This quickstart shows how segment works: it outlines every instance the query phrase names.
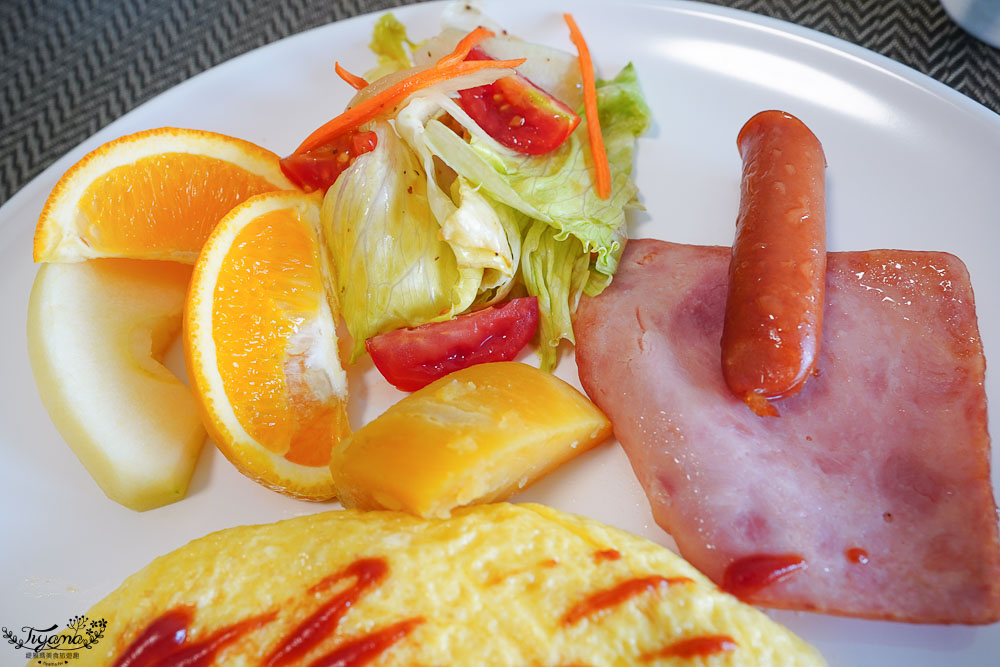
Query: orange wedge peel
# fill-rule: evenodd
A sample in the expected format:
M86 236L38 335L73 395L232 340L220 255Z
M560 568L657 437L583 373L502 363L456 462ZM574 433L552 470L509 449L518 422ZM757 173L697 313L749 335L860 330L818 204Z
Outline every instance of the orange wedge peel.
M35 262L70 262L109 257L167 260L193 264L202 245L217 222L233 207L252 195L294 187L281 172L277 155L250 142L212 132L173 128L160 128L140 132L105 143L72 166L57 183L46 202L36 228L33 251Z
M185 306L183 339L188 372L207 430L219 449L243 474L283 494L314 500L331 499L335 494L329 465L331 448L349 433L346 411L347 380L338 355L334 307L328 299L331 268L320 234L320 196L287 191L256 195L236 207L220 221L206 242L195 266Z

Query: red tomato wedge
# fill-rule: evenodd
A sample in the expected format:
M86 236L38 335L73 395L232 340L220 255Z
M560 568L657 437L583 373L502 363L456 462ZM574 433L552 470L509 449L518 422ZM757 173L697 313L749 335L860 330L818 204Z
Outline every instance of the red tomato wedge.
M293 154L280 160L280 166L285 175L294 183L307 192L318 190L326 191L343 171L349 167L357 157L374 149L377 144L376 132L355 130L336 137L333 141L301 154Z
M404 391L415 391L452 372L475 364L513 359L535 334L539 317L537 297L525 297L512 300L504 304L463 315L448 321L430 323L416 327L396 330L366 340L366 347L375 365L389 383Z
M558 148L569 136L580 122L580 117L559 100L524 77L516 74L499 79L491 84L460 91L460 104L465 111L491 137L504 146L520 153L531 155L540 155ZM494 60L478 46L470 50L467 60Z

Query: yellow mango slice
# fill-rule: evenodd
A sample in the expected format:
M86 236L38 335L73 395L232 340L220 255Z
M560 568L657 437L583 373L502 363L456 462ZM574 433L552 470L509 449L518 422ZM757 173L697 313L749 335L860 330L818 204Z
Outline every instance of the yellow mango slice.
M611 423L587 398L563 380L517 361L475 365L448 375L406 397L334 448L330 464L339 499L350 508L403 510L424 517L447 518L453 508L470 504L503 500L566 461L611 436Z

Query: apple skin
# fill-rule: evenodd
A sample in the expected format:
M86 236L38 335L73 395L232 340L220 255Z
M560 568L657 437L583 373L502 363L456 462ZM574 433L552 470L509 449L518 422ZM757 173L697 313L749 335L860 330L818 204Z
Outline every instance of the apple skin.
M189 388L162 364L163 356L179 332L191 267L170 262L104 259L74 263L41 265L35 279L29 302L27 325L28 352L39 395L56 428L108 498L140 512L183 499L206 436L195 400Z

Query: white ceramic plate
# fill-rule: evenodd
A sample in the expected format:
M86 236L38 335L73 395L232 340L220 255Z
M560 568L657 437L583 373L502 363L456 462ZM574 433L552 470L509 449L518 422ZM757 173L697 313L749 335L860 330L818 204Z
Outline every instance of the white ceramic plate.
M989 360L1000 360L1000 262L996 261L1000 200L1000 118L945 86L887 59L825 35L754 15L696 3L639 1L613 3L572 2L572 11L587 37L600 74L610 76L629 61L635 63L656 124L641 141L635 170L647 211L630 220L630 234L694 243L731 244L738 199L739 162L734 139L743 122L760 109L781 108L801 117L823 141L829 164L829 246L834 250L886 247L951 251L966 260L976 288L981 331ZM0 625L45 627L81 613L151 559L208 532L240 524L262 523L332 508L283 498L242 477L214 448L206 448L185 501L137 514L106 499L60 438L37 398L26 354L25 315L34 268L30 260L33 229L45 197L63 171L97 145L128 132L168 125L206 129L243 137L283 154L344 106L351 92L333 74L334 58L353 71L363 71L374 62L366 47L375 17L365 16L313 30L247 54L190 80L123 117L60 160L0 209L0 352L3 362L0 414L2 521L0 525ZM816 645L833 665L996 665L1000 651L1000 624L985 628L914 626L777 611L773 616ZM653 523L647 504L619 446L609 443L567 465L515 499L538 501L596 518L667 545L673 542ZM560 13L569 5L551 0L503 1L486 6L491 15L522 37L572 50ZM371 419L400 396L365 367L353 371L353 424ZM397 12L412 36L422 38L437 32L440 4L412 6ZM0 642L0 664L14 664L24 657ZM570 357L558 373L576 384L576 370ZM996 375L987 378L987 393L1000 405Z

